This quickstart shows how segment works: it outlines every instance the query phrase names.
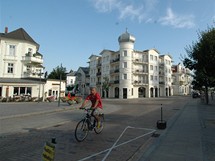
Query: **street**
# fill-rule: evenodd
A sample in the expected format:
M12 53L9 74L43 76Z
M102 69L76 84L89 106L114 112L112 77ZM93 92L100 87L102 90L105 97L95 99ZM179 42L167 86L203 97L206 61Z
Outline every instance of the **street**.
M164 117L162 118L167 121L167 127L169 122L184 106L192 98L182 96L178 97L173 97L163 98L120 100L110 99L103 99L105 118L105 128L101 134L95 134L92 130L84 142L78 143L74 137L74 130L77 123L84 116L82 111L64 105L60 111L56 106L55 108L55 112L47 112L36 114L34 109L33 115L19 112L19 115L12 112L8 112L4 109L4 117L1 113L1 123L0 154L2 161L32 161L41 160L44 143L47 141L51 141L51 138L56 138L57 144L55 161L60 161L93 160L99 161L105 158L112 161L121 160L133 160L139 149L143 150L152 144L155 139L164 131L155 129L157 120L160 120L160 108L162 103ZM1 104L0 107L1 108L7 104ZM10 115L16 116L11 118ZM14 108L12 104L10 108ZM46 105L41 103L41 106ZM155 133L158 135L151 135Z

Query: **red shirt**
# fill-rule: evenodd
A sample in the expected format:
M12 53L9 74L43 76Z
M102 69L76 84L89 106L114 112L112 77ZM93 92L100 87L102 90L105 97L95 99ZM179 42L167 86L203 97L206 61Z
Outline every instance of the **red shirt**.
M98 100L98 102L97 107L102 109L102 103L100 95L97 93L95 95L91 94L87 96L86 100L90 100L92 104L92 107L94 107L97 100Z

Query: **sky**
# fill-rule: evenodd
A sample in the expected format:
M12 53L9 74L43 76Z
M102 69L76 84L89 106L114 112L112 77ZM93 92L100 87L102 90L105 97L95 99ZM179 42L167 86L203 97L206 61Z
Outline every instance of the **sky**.
M76 71L80 67L87 67L90 54L99 55L102 50L106 49L115 51L119 51L118 37L127 30L131 34L136 38L134 49L140 51L155 48L161 55L170 54L173 58L173 64L181 63L182 58L186 53L185 48L198 40L198 35L199 31L205 31L208 27L215 25L215 0L0 0L0 32L4 32L6 26L9 32L22 27L40 46L39 51L42 55L43 53L45 70L49 73L56 67L61 65L69 71L72 70Z

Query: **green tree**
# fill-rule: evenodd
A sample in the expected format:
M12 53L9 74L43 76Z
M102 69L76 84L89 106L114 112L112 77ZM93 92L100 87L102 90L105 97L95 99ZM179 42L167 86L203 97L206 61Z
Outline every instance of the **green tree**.
M53 70L48 76L49 79L60 79L60 76L62 80L66 80L66 74L67 76L66 72L66 68L61 66L57 66L57 67L53 69Z
M106 97L108 95L109 87L110 86L109 79L108 77L103 77L103 81L104 80L102 84L102 88L104 92L105 90Z
M183 62L184 66L194 71L194 79L192 83L194 87L194 89L200 89L198 90L204 89L205 91L206 103L208 104L209 101L208 96L208 88L210 87L214 87L215 81L215 68L214 64L215 60L215 28L211 27L204 31L198 33L198 41L187 47L185 49L187 53L187 57L184 58Z

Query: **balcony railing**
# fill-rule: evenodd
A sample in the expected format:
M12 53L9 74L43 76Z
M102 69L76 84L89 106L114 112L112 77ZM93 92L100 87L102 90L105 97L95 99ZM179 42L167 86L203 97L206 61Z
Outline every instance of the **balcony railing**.
M163 81L159 81L159 84L165 84L165 82Z
M133 85L144 85L148 84L148 81L146 81L134 80L133 83Z
M148 74L148 71L146 70L133 70L133 74Z
M120 81L118 80L112 80L111 79L110 84L119 84Z
M142 59L133 59L132 62L138 64L148 64L148 61L146 61Z
M39 57L29 56L23 56L22 58L22 62L23 61L27 63L34 63L43 64L43 59Z
M120 58L115 58L117 59L113 59L109 62L111 63L115 63L120 61Z
M96 76L97 74L97 76L101 76L101 72L97 72Z
M119 73L119 69L114 69L110 71L111 74L118 73Z

